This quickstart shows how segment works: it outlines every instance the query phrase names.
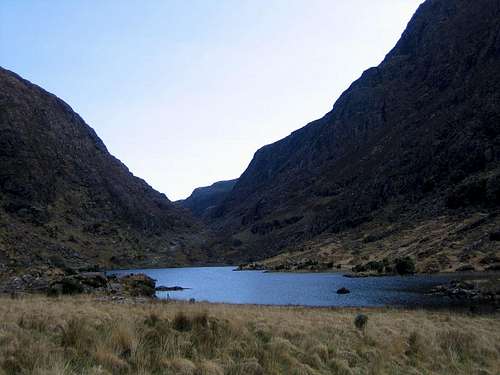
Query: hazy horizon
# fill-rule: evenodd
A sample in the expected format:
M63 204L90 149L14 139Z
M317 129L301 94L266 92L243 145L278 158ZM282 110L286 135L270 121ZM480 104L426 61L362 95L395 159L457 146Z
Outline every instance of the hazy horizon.
M0 6L0 65L17 73L66 101L97 133L112 154L124 162L133 173L173 200L187 197L194 188L238 177L245 169L258 148L278 140L328 112L340 94L369 67L378 65L397 41L421 0L339 1L217 1L150 1L144 4L136 1L23 1L5 0Z

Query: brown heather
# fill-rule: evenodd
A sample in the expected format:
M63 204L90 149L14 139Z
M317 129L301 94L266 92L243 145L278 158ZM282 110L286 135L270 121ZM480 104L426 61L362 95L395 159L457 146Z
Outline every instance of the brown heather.
M190 375L325 374L498 374L500 367L500 320L498 315L476 316L458 313L383 309L320 309L292 307L268 307L198 303L192 304L177 302L151 302L139 304L122 304L98 301L89 297L72 297L56 299L41 297L28 297L20 299L0 298L0 375L19 374L182 374ZM354 320L359 312L368 315L367 329L362 333L355 328Z

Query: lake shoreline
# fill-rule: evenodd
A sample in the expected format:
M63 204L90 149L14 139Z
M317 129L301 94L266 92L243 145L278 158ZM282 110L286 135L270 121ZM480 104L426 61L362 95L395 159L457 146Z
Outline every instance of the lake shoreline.
M151 299L147 302L171 303L188 305L193 304L236 307L283 309L312 310L351 311L356 312L377 312L381 313L393 311L420 311L465 314L485 315L500 314L500 306L490 304L486 302L470 303L459 301L451 301L447 304L430 306L408 305L374 306L324 306L298 305L290 304L286 305L268 304L235 303L200 301L190 301L172 298L167 299L155 298Z
M490 305L496 308L500 305L500 272L461 272L424 275L418 274L403 276L383 276L379 275L356 278L345 277L344 272L270 272L260 271L234 272L234 266L218 267L186 267L178 268L111 270L104 272L59 273L49 274L40 270L11 278L9 282L0 285L0 293L15 296L27 293L54 295L75 294L92 294L111 297L123 300L131 296L149 297L154 295L159 299L189 300L222 303L291 306L329 307L363 307L384 306L402 308L471 308ZM341 290L345 294L337 294Z
M500 273L467 273L397 276L354 278L344 277L343 272L310 272L292 273L253 271L243 272L234 272L234 267L191 267L193 268L137 269L107 272L119 277L129 274L144 273L156 281L157 291L155 295L160 299L206 301L212 303L223 303L290 306L333 307L362 307L383 306L403 308L434 308L440 306L455 308L469 307L475 305L495 305L500 298L500 293L491 295L490 290L480 291L468 289L468 285L455 286L453 290L464 287L463 291L446 293L446 286L457 279L461 281L480 280L493 280L500 285ZM340 289L345 294L337 294Z

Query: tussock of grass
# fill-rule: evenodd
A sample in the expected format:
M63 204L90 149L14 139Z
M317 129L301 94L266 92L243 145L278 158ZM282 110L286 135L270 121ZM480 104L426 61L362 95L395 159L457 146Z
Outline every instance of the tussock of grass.
M21 374L175 374L198 375L269 375L285 374L300 375L342 374L497 374L500 367L500 316L473 316L443 312L403 311L384 309L368 309L361 311L370 318L362 331L358 330L353 322L360 311L353 309L320 309L153 302L144 304L114 304L110 302L97 302L88 297L71 297L56 299L30 297L16 300L0 299L0 375Z

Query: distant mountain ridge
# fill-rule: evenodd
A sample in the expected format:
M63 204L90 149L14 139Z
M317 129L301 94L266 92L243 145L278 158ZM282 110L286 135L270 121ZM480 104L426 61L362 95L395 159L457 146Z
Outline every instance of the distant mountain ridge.
M237 180L233 178L233 180L220 181L208 186L196 188L189 197L183 200L176 201L176 203L190 210L196 217L203 217L211 214L209 211L221 203L233 188Z
M108 267L120 267L134 265L169 265L184 264L207 260L202 249L203 229L187 212L174 206L165 195L154 190L143 180L132 175L125 165L111 155L93 130L62 100L5 69L0 68L0 267L25 267L35 265L52 265L82 267L99 264Z
M488 233L497 230L500 199L500 24L500 3L496 0L428 0L420 6L398 42L378 67L368 69L339 98L330 112L281 140L258 150L248 167L221 203L211 211L206 223L219 232L221 251L229 254L228 259L255 260L285 252L300 254L343 262L358 263L368 259L407 254L421 259L419 265L426 270L444 270L468 263L479 264L481 257L498 254L499 244L489 239ZM459 229L478 219L479 223L468 230ZM418 243L423 237L429 237L427 242Z

